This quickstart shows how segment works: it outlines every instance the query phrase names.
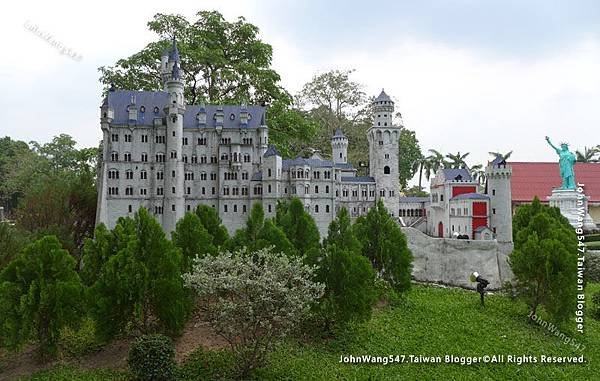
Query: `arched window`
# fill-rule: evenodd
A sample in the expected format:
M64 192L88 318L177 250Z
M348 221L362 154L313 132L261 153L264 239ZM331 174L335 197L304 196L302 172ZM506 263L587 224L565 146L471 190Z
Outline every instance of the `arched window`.
M385 166L384 169L384 174L390 174L390 168L389 166Z

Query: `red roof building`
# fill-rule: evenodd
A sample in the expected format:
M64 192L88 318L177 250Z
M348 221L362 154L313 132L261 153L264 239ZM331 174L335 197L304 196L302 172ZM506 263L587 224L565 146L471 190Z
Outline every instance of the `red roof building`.
M562 182L558 162L509 162L508 164L512 167L511 190L513 207L523 203L530 203L536 195L542 202L547 203L547 197L551 195L553 189L561 186ZM585 184L584 188L584 192L589 198L589 205L590 213L595 221L600 221L600 163L576 163L574 167L576 182Z

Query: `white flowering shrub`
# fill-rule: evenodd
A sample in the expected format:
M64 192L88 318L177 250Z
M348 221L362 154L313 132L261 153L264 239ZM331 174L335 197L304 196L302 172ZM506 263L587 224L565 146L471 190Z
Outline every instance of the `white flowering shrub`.
M324 285L313 281L314 268L304 265L299 258L290 258L284 254L274 252L270 249L262 249L251 253L243 249L237 252L223 252L215 257L211 256L196 259L191 273L183 275L186 286L194 289L200 299L199 308L205 313L205 317L218 334L225 338L238 358L238 373L243 377L250 371L263 364L269 351L276 340L286 336L308 313L313 303L323 295Z

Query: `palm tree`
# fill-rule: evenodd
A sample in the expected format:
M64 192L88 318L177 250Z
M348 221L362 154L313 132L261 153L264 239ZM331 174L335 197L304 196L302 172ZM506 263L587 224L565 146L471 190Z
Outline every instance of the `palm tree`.
M429 149L430 155L426 157L428 165L424 168L425 176L428 180L432 175L435 175L440 168L444 168L448 167L448 163L446 162L443 154L438 151L433 149Z
M478 164L469 168L472 178L480 184L483 185L485 182L485 171L483 170L483 166L482 164Z
M470 153L461 154L460 151L455 154L447 154L445 157L449 159L449 164L451 168L466 168L468 167L465 161L466 158Z
M500 152L489 152L490 155L494 157L494 159L498 157L502 157L503 160L506 160L512 155L513 151L509 151L508 153L504 154Z
M578 150L575 153L577 158L577 162L586 163L600 162L600 159L595 156L600 152L599 146L596 147L588 148L589 147L584 147L584 151L583 153Z
M427 157L421 156L421 158L413 163L413 171L418 171L419 173L419 179L418 186L421 191L422 189L422 183L423 173L425 170L426 179L429 180L431 173L431 164Z

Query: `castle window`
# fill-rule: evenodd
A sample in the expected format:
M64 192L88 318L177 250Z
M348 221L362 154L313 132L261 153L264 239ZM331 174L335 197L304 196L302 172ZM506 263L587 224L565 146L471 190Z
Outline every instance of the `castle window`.
M228 209L226 203L224 206L224 212L227 213Z
M125 153L124 156L124 161L127 162L131 162L131 153Z
M171 151L170 155L171 159L177 158L177 152L175 151Z
M133 179L133 171L129 170L127 170L126 173L126 179L130 180Z
M442 201L444 201L444 196L442 193L440 196L440 201L444 202Z
M164 191L162 187L158 187L157 190L157 195L164 195Z
M182 160L184 163L188 163L188 156L186 155L182 155Z
M329 188L328 184L325 188L325 193L329 193L330 188Z
M165 154L163 153L159 153L157 154L156 155L156 162L164 162L165 160Z
M144 180L147 179L147 172L146 170L142 170L140 173L140 179Z
M111 141L114 142L118 142L119 140L119 135L117 134L112 134L111 137Z
M314 209L316 214L317 213L319 212L319 206L317 205L315 205Z
M120 171L112 169L114 170L109 170L108 174L108 178L111 179L119 179L119 172Z
M189 138L185 137L183 138L182 139L182 144L184 145L188 145L188 139Z
M156 176L157 180L161 180L164 179L164 173L162 171L158 171L156 174Z
M246 213L247 212L247 208L246 205L243 205L242 208L242 213Z
M141 142L144 143L148 143L148 135L141 135Z
M205 187L202 187L201 190L201 194L204 195L206 194L206 190Z
M390 174L390 168L389 166L385 166L384 169L384 174Z
M495 196L496 192L495 193L495 189L492 190L492 195Z
M384 122L384 126L387 126L387 122Z
M186 207L188 212L191 211L191 205L188 204Z
M147 162L148 160L148 154L146 153L142 153L141 156L141 161L143 162Z
M231 113L229 119L231 120L235 120L235 114Z
M128 212L131 213L132 213L132 205L128 205Z
M172 187L172 194L175 194L176 192L176 188L174 187Z
M177 209L176 208L175 204L173 204L171 205L171 209L173 212Z
M111 160L114 161L118 161L119 159L119 154L116 152L112 152L111 155Z
M154 114L158 114L159 113L159 109L156 105L153 110Z
M130 134L126 134L125 136L124 134L125 140L125 142L132 142L132 135Z
M496 210L494 207L492 210L493 215L494 214L496 214Z
M319 193L319 188L316 184L314 188L315 189L314 193L317 194Z
M145 188L140 188L140 195L144 196L147 195L147 189Z
M328 213L330 212L330 206L328 205L326 205L325 208L326 209L325 212Z
M340 159L342 158L342 154L340 151L339 155Z
M131 196L133 195L133 188L131 186L127 186L125 190L125 194Z
M272 188L270 184L268 186L268 193L271 193L272 192Z
M234 204L233 207L233 212L236 213L237 213L237 204Z

